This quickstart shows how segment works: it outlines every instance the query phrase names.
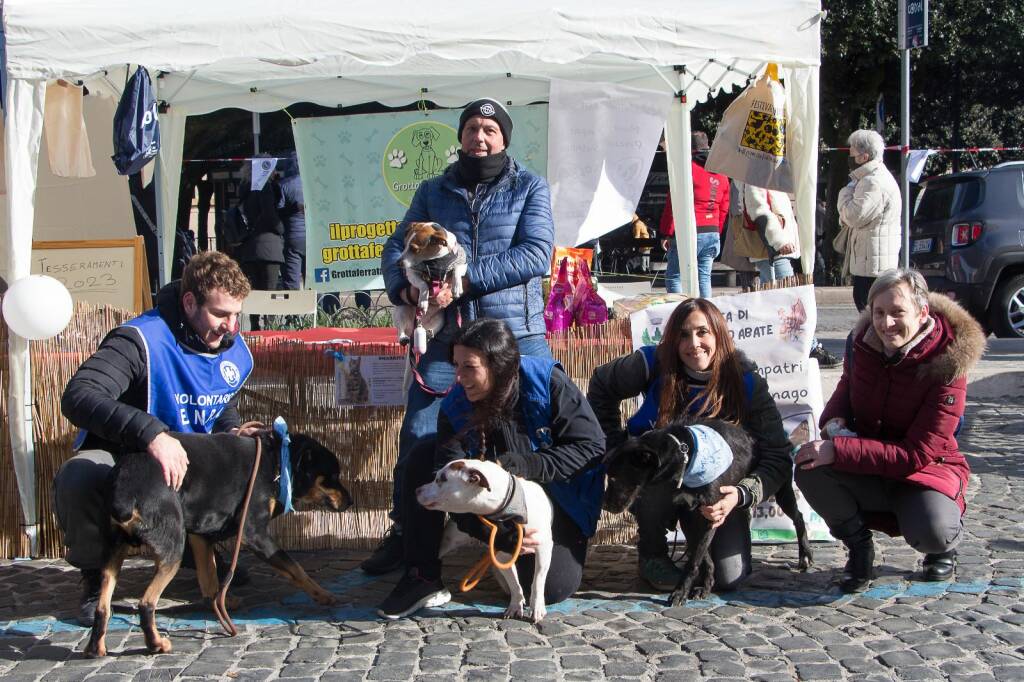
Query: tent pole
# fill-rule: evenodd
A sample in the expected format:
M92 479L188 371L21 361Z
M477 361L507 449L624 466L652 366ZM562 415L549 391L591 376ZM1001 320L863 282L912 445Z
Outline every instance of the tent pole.
M696 249L696 221L693 195L691 157L691 106L686 100L682 70L678 73L679 89L671 109L666 130L666 149L669 180L682 292L695 297L699 295Z
M181 178L181 170L184 138L187 116L176 111L172 105L165 113L159 114L161 137L161 147L155 162L154 179L156 183L157 205L158 241L159 246L160 286L167 284L172 279L172 265L177 224L177 212Z
M4 132L5 152L5 187L7 194L7 233L8 253L2 274L8 285L30 274L35 193L44 114L46 82L8 78L6 89ZM38 556L38 519L33 431L33 403L30 347L29 341L8 330L9 377L7 389L8 403L8 430L14 467L30 557Z
M789 67L785 71L788 117L787 132L787 154L792 164L795 187L797 225L799 230L802 273L814 274L816 246L816 223L818 148L818 129L817 105L819 98L819 67L815 66Z
M260 139L261 133L260 120L260 116L259 112L253 111L252 114L253 148L253 152L254 156L258 156L260 153Z

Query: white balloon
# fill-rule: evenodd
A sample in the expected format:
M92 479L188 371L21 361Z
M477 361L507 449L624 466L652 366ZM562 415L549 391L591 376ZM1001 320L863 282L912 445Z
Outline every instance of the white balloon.
M64 330L68 324L73 313L73 303L70 293L60 281L46 275L31 275L13 282L4 295L2 308L3 316L10 330L26 339L39 340L50 338Z

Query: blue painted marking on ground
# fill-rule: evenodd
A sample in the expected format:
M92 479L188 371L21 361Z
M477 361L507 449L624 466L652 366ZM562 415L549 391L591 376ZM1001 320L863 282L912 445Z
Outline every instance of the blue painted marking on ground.
M844 595L834 587L828 592L777 591L752 589L712 595L707 599L686 602L686 608L705 609L738 603L758 607L795 607L845 602L862 596L882 600L905 596L920 597L940 597L946 593L980 594L989 591L1024 589L1024 577L985 581L942 583L914 582L903 580L876 585L860 595ZM283 598L280 604L241 608L231 615L238 627L248 629L292 624L308 621L333 622L374 620L378 618L375 605L331 607L320 607L302 592ZM620 598L589 597L582 595L547 607L548 613L576 614L591 610L618 612L657 612L667 608L668 594L652 594L648 596L624 596ZM41 636L51 633L83 630L78 624L49 617L37 617L0 623L0 636L24 635ZM160 612L159 623L163 630L180 630L219 631L219 625L208 611L171 610ZM425 611L424 615L470 615L501 616L508 603L502 598L491 603L482 601L456 602ZM353 569L323 586L337 596L381 579ZM135 613L115 613L111 618L108 630L124 630L138 627Z

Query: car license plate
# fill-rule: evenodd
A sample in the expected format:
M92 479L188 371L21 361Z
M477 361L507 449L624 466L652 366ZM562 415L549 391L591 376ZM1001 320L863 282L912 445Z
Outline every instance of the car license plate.
M912 247L912 253L924 253L932 251L933 238L927 238L925 239L920 239L914 240Z

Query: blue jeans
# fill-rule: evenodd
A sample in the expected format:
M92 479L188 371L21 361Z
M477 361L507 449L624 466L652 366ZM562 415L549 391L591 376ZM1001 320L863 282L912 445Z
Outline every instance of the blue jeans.
M697 233L697 258L699 293L702 298L709 298L711 294L711 273L714 259L720 254L720 236L716 233ZM681 293L681 279L675 239L674 237L669 240L669 248L666 256L667 264L665 274L666 292L671 293Z
M408 456L418 442L436 437L441 398L426 393L414 379L409 388L406 410L399 436L399 452L393 472L393 500L390 518L400 526L402 513L400 503L403 477ZM428 344L426 353L421 356L418 366L418 370L425 384L434 390L443 391L455 382L455 371L449 360L450 343L432 339ZM552 357L549 347L544 336L539 334L518 339L520 354L541 357Z
M794 275L792 263L792 259L784 257L780 257L773 263L768 259L755 261L755 265L757 266L761 283L766 283Z

